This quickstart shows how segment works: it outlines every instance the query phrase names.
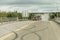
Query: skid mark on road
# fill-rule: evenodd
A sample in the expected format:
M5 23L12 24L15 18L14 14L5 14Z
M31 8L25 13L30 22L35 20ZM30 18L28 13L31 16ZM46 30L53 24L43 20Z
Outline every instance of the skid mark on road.
M11 36L11 35L15 34L17 36L16 32L19 31L20 31L25 28L29 26L31 24L35 22L29 22L29 23L20 28L15 30L12 32L11 32L8 34L1 37L0 40L4 40ZM17 38L15 36L14 40Z

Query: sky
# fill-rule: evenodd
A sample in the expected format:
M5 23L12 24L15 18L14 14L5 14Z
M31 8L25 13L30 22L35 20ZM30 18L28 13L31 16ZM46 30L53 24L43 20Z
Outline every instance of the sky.
M60 0L0 0L0 11L19 11L17 12L27 11L32 12L30 11L35 12L39 12L52 11L60 11Z

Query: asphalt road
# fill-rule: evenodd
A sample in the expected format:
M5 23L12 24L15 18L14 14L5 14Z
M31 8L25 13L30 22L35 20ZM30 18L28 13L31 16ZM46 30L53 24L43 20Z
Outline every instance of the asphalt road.
M15 36L13 37L10 36L10 37L7 37L5 40L60 40L60 26L56 23L52 21L38 21L33 23L27 27L23 28L22 30L19 30L13 33L15 33ZM8 29L9 30L9 29L13 29L16 30L16 28L19 29L19 27L18 28L17 27L15 28L14 26L16 26L16 23L14 23L14 26L12 26L13 24L10 27L13 27L13 28L10 28L8 27L9 29ZM19 21L17 24L20 24L18 26L21 24ZM25 25L28 24L29 22L25 23ZM22 24L24 24L24 22ZM12 30L10 30L11 32ZM4 27L7 28L7 27ZM31 22L31 21L30 21ZM10 24L9 24L10 25ZM7 32L7 31L6 32Z
M11 32L12 31L17 29L23 26L28 24L30 22L28 21L18 21L16 22L9 22L11 23L7 22L9 23L0 24L0 37L1 37Z
M23 30L16 32L17 36L15 40L60 40L60 36L59 32L60 34L59 30L60 30L58 25L54 22L51 21L47 22L42 21L38 21L38 22L33 23L35 24L29 25L29 27L23 29Z

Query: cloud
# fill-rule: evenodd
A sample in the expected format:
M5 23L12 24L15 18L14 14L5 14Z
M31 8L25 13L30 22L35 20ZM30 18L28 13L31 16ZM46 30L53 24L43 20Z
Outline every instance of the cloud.
M0 4L41 4L39 5L44 4L54 4L55 1L56 3L60 1L56 0L58 1L50 0L0 0Z
M47 11L60 11L60 6L58 6L58 8L54 5L31 5L27 6L27 5L23 7L23 6L10 5L9 6L7 5L5 6L0 6L0 10L3 11L16 11L21 12L26 10L30 12L40 12L44 11L42 12Z
M8 11L12 11L16 10L21 11L25 10L36 11L60 11L60 0L0 0L0 10Z

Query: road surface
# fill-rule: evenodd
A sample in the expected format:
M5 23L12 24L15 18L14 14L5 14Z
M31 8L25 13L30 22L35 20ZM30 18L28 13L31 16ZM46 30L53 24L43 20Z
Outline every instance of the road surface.
M38 21L33 23L32 24L27 27L26 27L21 30L15 31L16 36L14 37L12 37L10 36L3 40L60 40L60 26L56 23L52 21ZM10 37L11 37L11 38L10 39Z
M16 39L17 40L60 40L60 33L59 29L60 31L60 29L56 27L59 27L56 23L51 21L52 22L47 22L39 21L41 22L36 22L28 27L22 30L17 32L18 36ZM59 32L58 32L58 31L59 31Z
M21 27L28 24L30 22L28 21L18 21L16 22L12 22L8 23L0 24L0 37L4 36L5 34L9 34L8 33Z

